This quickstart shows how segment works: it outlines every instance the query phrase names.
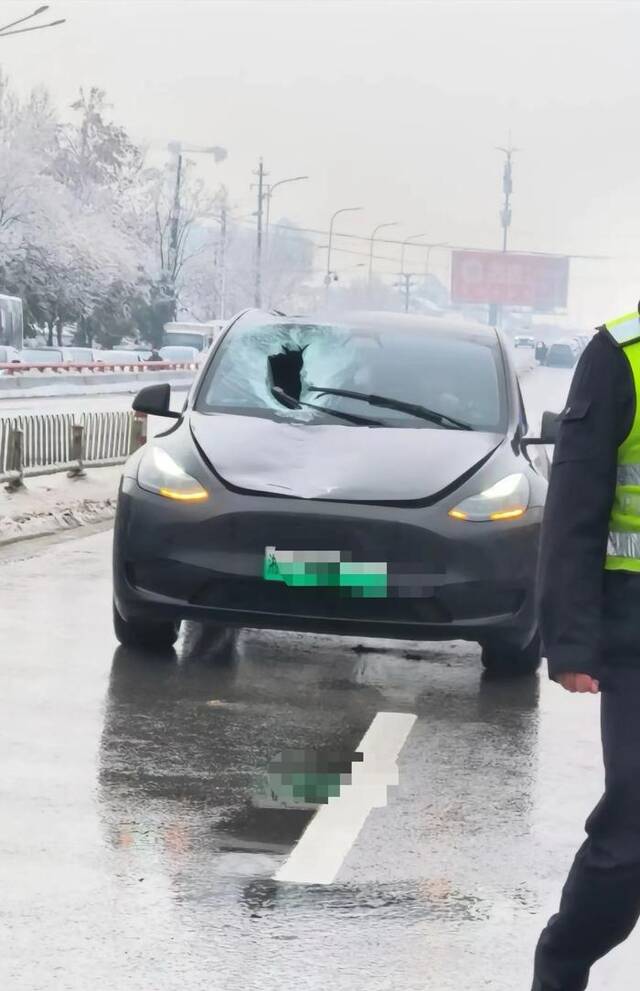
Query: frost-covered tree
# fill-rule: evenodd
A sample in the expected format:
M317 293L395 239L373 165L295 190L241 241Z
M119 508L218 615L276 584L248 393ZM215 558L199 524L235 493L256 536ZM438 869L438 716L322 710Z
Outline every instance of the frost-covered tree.
M60 340L64 325L76 325L78 342L114 344L125 335L137 336L157 346L162 342L163 324L179 315L200 321L230 314L253 303L255 282L255 226L235 218L228 192L222 187L214 196L196 175L193 162L182 157L179 181L176 155L162 169L145 167L145 154L112 117L105 93L96 87L81 91L71 107L71 120L62 120L45 89L36 89L27 100L20 100L0 73L0 291L18 295L24 300L27 334L45 329L49 341ZM266 305L283 306L303 287L311 268L312 246L300 232L281 230L274 225L263 258L263 294Z

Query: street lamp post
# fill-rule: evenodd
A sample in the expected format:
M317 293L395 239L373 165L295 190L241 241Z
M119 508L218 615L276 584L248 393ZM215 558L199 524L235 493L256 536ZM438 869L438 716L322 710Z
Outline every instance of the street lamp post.
M183 152L201 154L212 154L216 162L223 160L227 157L227 150L219 146L183 148L182 143L173 141L169 143L168 150L177 155L176 168L176 178L171 215L169 249L167 259L168 272L173 292L174 309L176 305L175 291L176 273L178 259L180 200L183 166Z
M332 280L331 259L333 232L335 219L341 214L348 212L356 212L360 211L364 208L359 206L355 207L342 208L334 212L331 218L330 222L327 252L327 270L325 278L326 296L328 302L330 285Z
M507 253L508 237L508 232L511 225L512 214L511 207L511 198L513 190L512 158L514 153L519 150L511 145L511 140L509 136L509 143L507 147L500 146L496 148L505 155L503 174L503 189L504 199L500 217L502 232L502 252ZM489 305L489 322L496 327L501 325L503 313L501 304L494 302Z
M282 179L270 185L266 185L266 190L263 194L267 200L265 230L265 247L268 254L268 249L270 225L270 211L272 194L275 189L283 184L310 179L305 175Z
M408 236L402 243L401 250L400 273L401 275L404 274L404 263L406 247L408 244L423 237L427 235L428 232L421 233Z
M375 238L379 230L393 226L397 226L397 222L386 222L377 225L373 230L370 239L369 265L368 274L368 283L369 291L371 291L373 275L373 259Z
M449 242L439 242L426 245L427 249L425 268L425 278L430 274L430 254L433 249L443 247L441 248L449 247Z
M42 5L35 10L30 14L15 21L0 27L0 38L12 35L50 28L65 23L66 19L60 19L47 23L24 28L19 28L16 30L9 30L26 22L43 13L49 9L49 5Z

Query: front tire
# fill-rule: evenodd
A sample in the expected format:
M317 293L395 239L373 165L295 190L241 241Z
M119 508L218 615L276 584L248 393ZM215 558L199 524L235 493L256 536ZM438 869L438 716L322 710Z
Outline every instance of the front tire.
M482 644L482 655L481 660L487 674L505 677L521 677L536 674L541 662L541 646L537 633L530 643L524 648L498 641L489 642Z
M179 623L170 621L126 620L120 614L114 601L113 606L113 626L117 640L124 646L144 649L167 650L171 649L177 640L179 629Z

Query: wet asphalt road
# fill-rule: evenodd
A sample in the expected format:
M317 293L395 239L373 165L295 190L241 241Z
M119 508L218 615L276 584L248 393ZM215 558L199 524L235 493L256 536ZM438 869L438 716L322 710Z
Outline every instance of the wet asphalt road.
M334 989L338 991L529 991L531 953L541 925L555 909L561 883L582 835L583 822L601 791L597 698L568 696L541 675L524 681L490 682L481 677L478 647L466 643L415 644L245 631L226 642L195 626L185 626L174 657L165 658L118 648L110 628L110 531L75 539L16 545L0 555L2 663L0 667L0 832L0 987L9 991L226 991ZM353 751L379 711L410 712L419 717L400 756L400 782L385 808L373 809L332 887L280 884L271 880L310 819L307 811L258 807L255 778L283 748ZM636 935L593 971L592 989L636 990L640 935ZM560 409L569 378L533 376L525 388L531 402Z
M595 698L568 697L542 675L522 682L490 682L481 677L477 647L467 644L397 644L243 631L234 642L220 642L195 627L185 629L175 657L168 659L117 648L110 627L109 531L40 548L21 544L0 564L2 656L0 699L2 791L0 986L8 991L279 989L438 991L528 988L530 955L539 927L554 907L561 880L582 834L582 822L601 791ZM414 712L419 718L400 757L400 782L386 808L372 810L333 887L276 884L270 879L304 829L309 812L254 808L254 776L283 747L354 750L377 711ZM634 938L596 972L593 988L631 989L640 942Z

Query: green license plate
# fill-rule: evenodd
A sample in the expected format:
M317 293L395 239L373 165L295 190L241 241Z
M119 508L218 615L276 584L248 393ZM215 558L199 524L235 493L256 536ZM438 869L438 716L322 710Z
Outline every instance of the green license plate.
M274 546L267 546L265 550L263 570L263 578L268 581L279 581L290 587L307 588L331 587L344 589L346 594L355 597L386 597L388 593L387 562L356 562L349 560L349 553L342 551L307 551L278 549Z

